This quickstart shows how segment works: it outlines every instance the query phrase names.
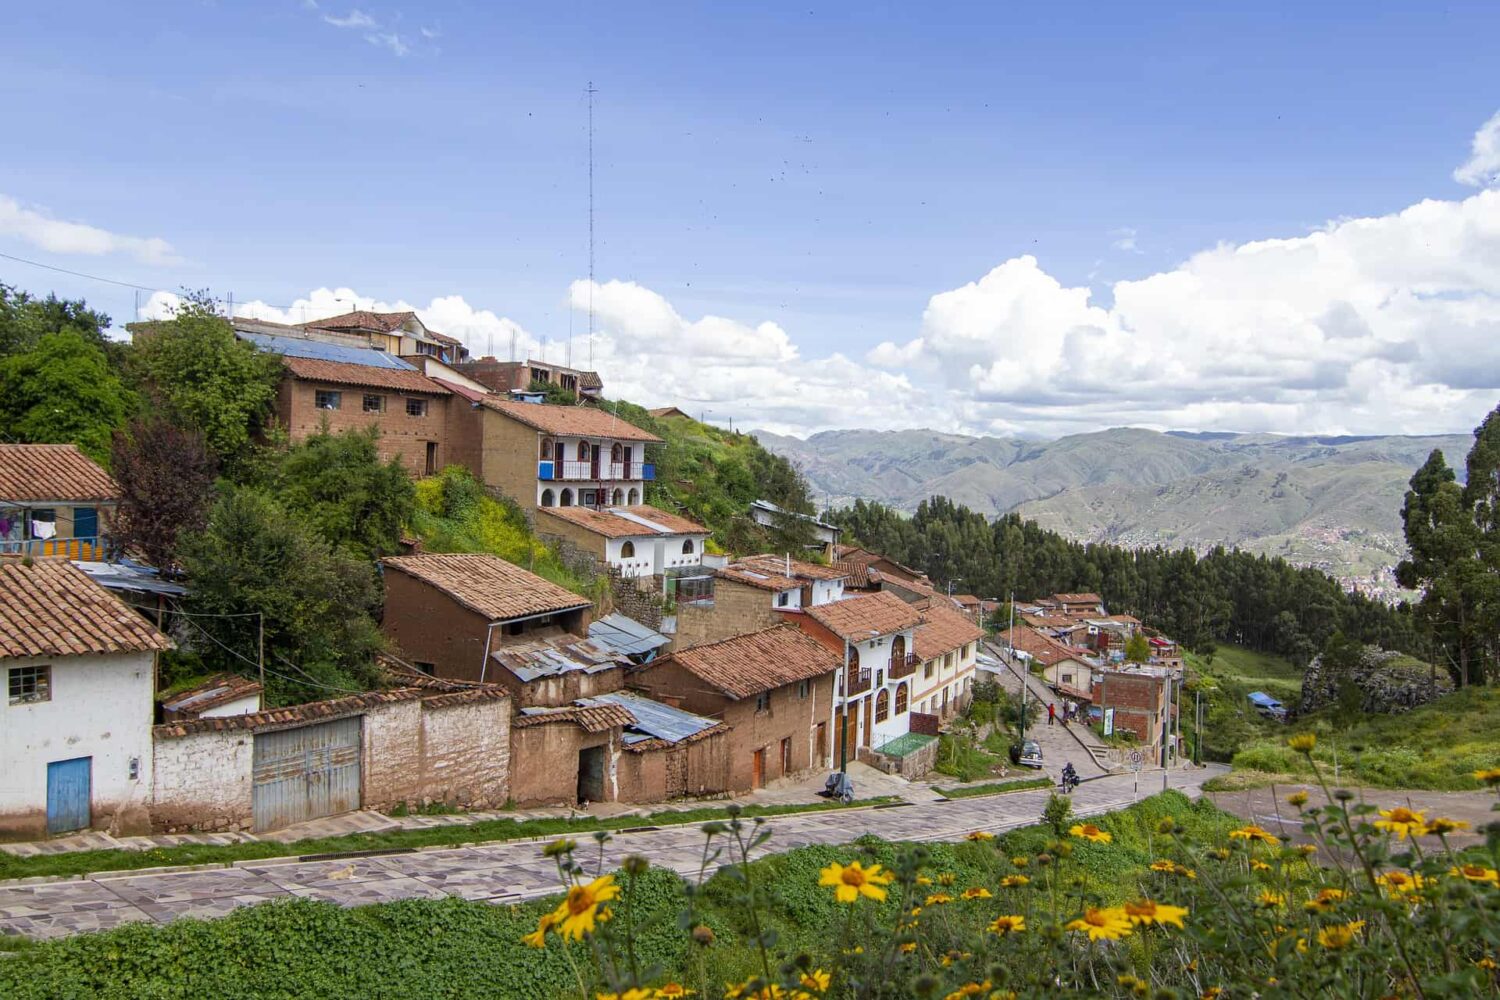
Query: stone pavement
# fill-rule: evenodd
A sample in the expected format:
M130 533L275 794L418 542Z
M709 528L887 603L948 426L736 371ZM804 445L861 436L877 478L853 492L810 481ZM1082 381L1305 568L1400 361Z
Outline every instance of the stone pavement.
M560 889L552 862L541 856L541 841L511 841L321 861L293 858L238 862L231 866L164 872L104 873L88 878L0 883L0 932L47 939L145 921L164 923L180 917L220 917L241 906L287 897L315 898L350 907L407 898L456 897L505 904L555 893ZM789 815L769 820L773 835L763 853L816 844L842 844L868 833L892 840L952 841L978 829L996 833L1037 822L1049 792L1045 789L996 796ZM697 872L704 841L698 823L617 832L603 851L603 870L614 870L629 853L689 877ZM1094 815L1131 805L1134 794L1131 776L1109 776L1086 782L1073 794L1076 815ZM1223 767L1171 773L1171 786L1197 798L1204 780L1223 771ZM580 859L592 870L598 850L588 834L578 835ZM1160 788L1160 772L1141 776L1141 796Z
M1028 700L1039 701L1042 707L1037 723L1028 730L1027 737L1036 740L1042 751L1046 773L1055 779L1059 778L1064 763L1072 761L1077 772L1085 780L1107 773L1088 749L1087 745L1100 745L1101 741L1088 727L1081 724L1065 726L1060 723L1047 725L1046 704L1059 702L1060 698L1041 681L1020 666L1008 663L1002 646L986 642L984 651L1001 663L1000 683L1008 693L1018 697L1024 677Z

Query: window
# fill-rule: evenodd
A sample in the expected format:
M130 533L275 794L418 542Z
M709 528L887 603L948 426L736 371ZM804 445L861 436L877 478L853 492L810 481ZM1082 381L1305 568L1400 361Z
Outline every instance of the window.
M617 464L621 462L622 456L622 446L618 443L613 443L611 450L611 462Z
M315 390L315 408L322 410L339 410L341 403L341 392L329 390Z
M945 669L952 668L955 664L955 660L954 653L950 652L945 655Z
M569 507L573 505L573 491L569 488L565 488L561 491L560 500L560 506Z
M760 693L756 697L756 712L765 712L770 710L771 694L768 690Z
M811 688L810 681L804 680L798 683L797 693L799 699L804 700L808 697Z
M544 461L552 459L553 454L553 443L550 438L542 437L540 443L539 458Z
M544 489L541 495L541 507L550 507L554 506L556 501L553 489Z
M638 504L640 495L638 490L633 488L628 491L627 498L627 504L633 506Z
M430 476L437 474L439 465L438 458L438 446L437 442L425 442L425 474Z
M907 684L903 683L896 688L895 703L895 707L894 711L898 715L907 711L909 694Z
M682 553L686 555L690 555L694 553L694 543L692 539L686 539L682 544Z
M417 417L426 417L428 410L428 402L426 399L414 398L406 398L406 412L408 416Z
M883 685L885 677L885 671L882 669L877 669L875 673L875 683L877 687Z
M35 703L50 701L50 665L33 666L12 668L8 671L8 686L9 704L14 705Z
M974 651L974 643L965 644L963 651L963 656L966 658L970 657Z
M590 461L590 448L588 442L580 441L577 446L576 456L578 461Z
M1061 683L1067 685L1071 685L1073 681L1073 673L1063 673L1061 676Z
M421 672L429 676L435 676L435 663L422 661L413 661L414 666Z
M875 720L877 723L886 721L889 715L890 703L889 691L881 690L876 700L875 715Z
M789 605L790 597L790 592L782 592L777 594L777 607L786 607Z
M622 506L624 499L624 492L620 489L616 488L613 492L611 501L614 506Z
M620 551L620 558L625 559L635 558L635 547L632 541L628 540L622 543Z
M929 660L924 663L924 678L932 678L934 671L934 661Z
M580 506L595 507L598 503L600 499L600 492L592 489L580 490L579 497Z
M362 398L362 412L369 413L383 413L386 408L384 396L379 394L364 394Z

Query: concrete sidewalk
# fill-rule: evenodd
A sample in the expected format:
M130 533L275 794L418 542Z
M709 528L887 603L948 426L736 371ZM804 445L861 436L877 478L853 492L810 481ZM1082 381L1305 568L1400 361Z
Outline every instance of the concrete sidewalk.
M145 921L165 923L182 916L220 917L242 906L295 895L352 906L410 898L456 897L506 904L555 893L559 888L553 862L541 856L540 843L531 839L334 860L273 859L170 872L106 873L86 878L0 883L0 932L47 939ZM845 843L866 834L904 841L958 841L974 829L997 833L1038 822L1050 790L1042 789L995 796L790 815L768 820L774 836L761 854L809 845ZM696 823L615 833L602 854L605 871L617 867L627 854L637 854L686 876L697 873L704 838ZM1109 776L1083 784L1073 796L1075 815L1095 815L1131 805L1134 795L1130 776ZM1225 769L1217 767L1170 774L1170 786L1198 798L1203 781ZM594 866L594 844L580 834L581 859ZM1160 789L1160 784L1142 782L1141 796Z

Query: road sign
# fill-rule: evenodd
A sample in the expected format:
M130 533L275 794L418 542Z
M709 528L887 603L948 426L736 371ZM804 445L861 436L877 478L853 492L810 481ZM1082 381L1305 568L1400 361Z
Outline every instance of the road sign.
M1109 708L1103 712L1103 735L1107 737L1112 735L1114 730L1115 709Z
M1140 750L1132 750L1129 755L1129 762L1133 770L1138 771L1142 769L1143 763L1143 756Z

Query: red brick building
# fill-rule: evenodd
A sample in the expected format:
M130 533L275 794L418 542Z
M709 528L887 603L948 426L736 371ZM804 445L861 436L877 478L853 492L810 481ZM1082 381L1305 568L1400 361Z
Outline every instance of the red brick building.
M1165 671L1150 669L1134 670L1102 670L1095 673L1093 687L1093 702L1102 711L1114 710L1114 730L1132 732L1142 744L1161 744L1164 722L1176 711L1169 703L1169 677Z

